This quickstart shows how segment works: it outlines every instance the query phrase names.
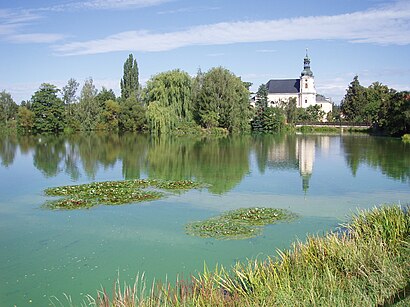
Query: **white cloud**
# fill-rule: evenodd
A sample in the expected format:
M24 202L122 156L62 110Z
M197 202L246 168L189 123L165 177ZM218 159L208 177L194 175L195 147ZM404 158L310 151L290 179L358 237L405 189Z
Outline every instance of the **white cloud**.
M60 34L46 33L31 33L29 34L21 34L9 35L8 40L18 43L53 43L57 41L62 40L65 36Z
M184 8L180 8L173 10L169 10L156 12L160 15L170 14L187 13L200 12L214 10L218 10L221 8L219 7L185 7Z
M20 11L0 10L0 37L9 41L19 43L53 43L59 40L63 39L64 36L60 34L50 33L27 33L23 34L24 29L28 26L34 21L42 18L41 16L32 12L26 10Z
M397 44L402 45L410 44L410 2L400 1L392 5L355 13L327 16L315 16L286 19L238 22L226 22L192 27L182 31L162 33L157 33L143 30L123 32L109 36L105 38L81 42L73 42L61 45L55 46L56 52L61 55L71 55L92 54L119 51L144 51L148 52L165 51L192 45L218 45L240 43L278 41L307 40L344 40L355 43Z
M166 2L173 1L171 0L89 0L87 1L78 1L39 9L40 10L58 11L73 10L81 10L85 9L98 10L123 9L136 8L141 8L145 7L156 6Z

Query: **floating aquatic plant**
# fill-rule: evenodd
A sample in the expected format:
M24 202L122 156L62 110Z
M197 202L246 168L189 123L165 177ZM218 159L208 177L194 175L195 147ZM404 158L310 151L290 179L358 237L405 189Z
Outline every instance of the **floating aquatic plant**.
M111 181L101 182L95 182L87 184L56 187L46 189L45 194L49 196L65 196L65 198L54 201L47 202L44 207L52 209L70 209L89 208L97 204L115 205L159 199L165 195L163 192L155 190L147 190L147 188L161 189L169 191L180 190L186 190L196 188L205 187L202 184L187 180L177 181L166 181L143 179L138 180Z
M225 239L241 239L254 237L261 234L262 230L261 226L272 224L278 221L288 221L294 219L296 215L286 210L282 209L266 208L255 207L253 208L245 208L229 211L217 217L214 217L204 221L193 222L186 225L186 232L191 235L208 238Z

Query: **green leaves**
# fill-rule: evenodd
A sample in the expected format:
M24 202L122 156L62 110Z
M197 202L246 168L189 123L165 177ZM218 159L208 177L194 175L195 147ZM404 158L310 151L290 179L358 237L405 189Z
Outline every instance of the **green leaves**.
M142 179L137 180L114 181L100 182L96 182L88 184L65 186L45 189L45 194L49 196L65 196L65 198L54 201L49 201L43 206L50 209L70 209L89 208L97 204L118 205L129 203L153 200L161 198L165 196L164 192L153 190L145 190L148 188L153 188L171 191L179 191L203 187L204 185L189 180L173 181L165 181Z
M227 212L218 217L211 218L204 221L190 223L185 227L188 234L205 238L228 239L242 239L254 237L261 234L262 230L261 226L272 224L278 221L289 221L295 218L296 215L286 210L282 209L264 208L255 207L253 208L243 208Z
M43 83L40 87L38 91L36 91L32 97L32 110L35 115L33 126L34 130L38 133L47 132L61 132L64 128L64 108L63 103L61 99L56 96L59 91L56 86L47 83Z

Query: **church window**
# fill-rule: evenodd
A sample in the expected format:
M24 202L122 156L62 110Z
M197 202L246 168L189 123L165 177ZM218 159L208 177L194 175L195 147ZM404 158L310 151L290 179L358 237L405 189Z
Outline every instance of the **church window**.
M305 88L308 88L308 83L305 83Z
M309 102L307 101L309 100L305 99L305 103Z

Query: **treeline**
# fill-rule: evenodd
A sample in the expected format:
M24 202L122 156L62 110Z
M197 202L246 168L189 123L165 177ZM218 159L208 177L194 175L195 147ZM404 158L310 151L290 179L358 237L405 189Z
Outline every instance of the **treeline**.
M4 91L0 92L0 126L26 134L53 133L81 131L148 131L153 134L198 134L207 133L218 134L255 132L272 133L291 130L296 122L321 121L325 115L318 105L302 108L296 108L296 99L290 99L278 107L268 107L268 92L265 84L260 85L256 96L254 108L250 103L249 82L245 82L227 69L220 67L213 68L206 72L199 71L194 78L182 70L174 70L156 74L142 87L139 82L139 74L137 62L130 53L123 66L123 77L120 82L121 94L118 98L112 89L97 89L92 78L87 79L79 91L80 84L74 79L70 79L63 88L59 89L53 84L43 83L28 101L24 101L18 106L13 100L10 94ZM410 92L398 92L377 82L366 88L360 85L357 76L349 86L340 108L334 105L334 110L327 115L327 121L370 122L374 128L391 135L401 135L409 132L410 123Z
M181 133L190 133L200 131L204 128L218 130L222 133L240 133L248 131L251 118L251 109L249 103L249 83L245 83L238 77L228 70L221 67L213 68L204 73L200 71L193 79L188 73L178 70L174 70L154 75L143 88L139 82L139 75L137 62L130 54L124 65L123 77L120 82L121 90L121 96L117 97L112 89L102 88L99 92L94 84L92 78L86 80L77 96L80 84L74 79L70 79L66 85L60 90L55 85L44 83L33 95L29 101L23 101L19 107L5 91L1 92L1 107L5 110L2 114L1 122L8 127L15 125L18 130L23 133L56 133L66 131L92 131L96 130L115 131L149 131L154 134Z
M373 83L368 87L361 86L357 75L350 84L342 101L340 107L343 120L351 122L364 122L370 124L374 130L390 135L394 135L399 136L410 132L410 92L406 91L398 91L378 82Z

